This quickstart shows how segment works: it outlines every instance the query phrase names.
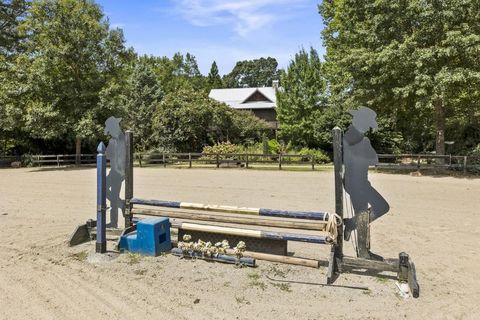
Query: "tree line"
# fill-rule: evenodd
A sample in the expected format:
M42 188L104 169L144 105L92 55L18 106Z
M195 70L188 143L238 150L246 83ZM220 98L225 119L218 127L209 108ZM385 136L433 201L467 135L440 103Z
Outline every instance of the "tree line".
M221 76L214 60L207 76L200 73L195 56L189 53L178 53L171 57L140 55L126 46L122 29L110 27L101 7L91 0L0 0L0 139L4 153L67 153L73 151L76 143L81 143L86 151L93 151L99 139L104 139L103 123L111 114L122 118L122 125L135 131L138 150L200 151L206 146L228 141L240 145L251 145L272 134L266 123L249 113L232 109L207 97L211 88L269 87L278 78L282 87L277 93L277 114L280 125L278 136L285 148L330 149L331 129L336 125L347 128L350 117L346 111L363 105L377 111L380 130L369 135L378 152L452 152L461 154L480 153L480 3L473 0L429 0L373 1L361 0L323 1L317 8L326 28L320 33L327 51L323 60L314 48L299 50L285 70L279 69L275 58L269 57L237 62L231 72ZM445 151L445 142L451 146Z
M4 153L61 153L74 151L76 143L82 143L84 150L93 151L99 139L104 139L103 132L104 121L111 115L122 117L122 126L136 132L138 150L153 148L175 151L201 151L204 146L227 140L233 143L245 144L260 140L268 129L267 124L249 113L231 109L221 103L207 99L210 89L215 88L271 85L271 81L276 77L278 62L272 57L238 62L231 72L221 78L215 60L207 77L201 74L195 57L189 53L177 53L172 58L143 55L138 55L133 48L127 48L122 30L118 28L111 28L100 6L92 1L60 0L41 0L35 1L17 0L1 1L0 3L0 25L2 30L0 44L0 137Z

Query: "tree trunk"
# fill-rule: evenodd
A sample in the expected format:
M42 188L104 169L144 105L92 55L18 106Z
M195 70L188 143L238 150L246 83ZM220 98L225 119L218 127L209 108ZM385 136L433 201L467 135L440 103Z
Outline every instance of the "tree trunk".
M77 137L76 140L76 152L75 163L77 166L81 164L81 137Z
M436 98L434 101L435 112L436 130L436 144L435 146L437 155L445 155L445 115L444 102L442 98ZM437 163L442 164L444 163L444 159L437 159Z

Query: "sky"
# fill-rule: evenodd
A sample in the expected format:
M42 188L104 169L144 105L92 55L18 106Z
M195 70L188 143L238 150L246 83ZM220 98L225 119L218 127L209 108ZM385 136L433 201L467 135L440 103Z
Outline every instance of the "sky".
M201 72L206 75L213 61L216 61L221 74L229 73L237 61L253 59L270 56L276 58L281 68L286 68L289 62L302 47L307 49L311 46L318 50L321 55L325 54L320 35L323 25L317 7L320 0L135 0L97 0L109 20L111 26L123 29L127 46L133 47L138 53L172 57L175 52L192 53L196 57Z

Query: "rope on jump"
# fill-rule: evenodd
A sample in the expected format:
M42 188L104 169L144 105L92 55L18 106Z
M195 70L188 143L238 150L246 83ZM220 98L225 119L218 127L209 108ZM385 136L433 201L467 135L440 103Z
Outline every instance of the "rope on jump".
M328 218L327 223L325 229L329 236L332 240L335 245L337 243L338 231L338 227L342 225L342 223L343 223L341 218L338 214L334 213L328 213Z

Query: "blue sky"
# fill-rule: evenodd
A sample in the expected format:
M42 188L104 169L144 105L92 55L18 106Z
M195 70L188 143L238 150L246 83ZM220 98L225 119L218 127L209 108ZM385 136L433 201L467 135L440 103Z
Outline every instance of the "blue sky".
M278 60L280 67L286 67L294 55L302 46L306 48L313 46L322 54L324 53L320 37L320 33L323 26L316 7L320 0L153 0L96 0L102 7L112 26L123 28L127 44L141 54L149 54L172 57L175 52L189 52L196 56L201 72L207 74L212 62L216 61L222 74L230 72L237 61L272 56Z

